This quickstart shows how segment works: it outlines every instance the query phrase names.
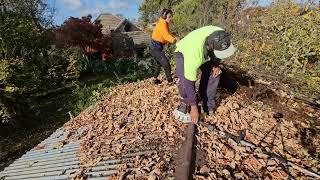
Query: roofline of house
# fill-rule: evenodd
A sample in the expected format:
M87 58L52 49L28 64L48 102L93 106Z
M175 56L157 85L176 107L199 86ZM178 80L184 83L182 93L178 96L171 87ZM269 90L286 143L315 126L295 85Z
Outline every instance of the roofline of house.
M123 20L123 19L111 13L100 13L96 19L96 20L100 18L100 16L105 15L111 15L119 19L119 20ZM125 17L124 19L126 19Z
M99 14L95 21L98 20L99 20L99 18L103 15L111 15L119 19L120 20L121 20L114 30L115 30L115 31L119 29L124 22L127 21L132 24L138 29L141 31L143 31L143 29L129 21L129 19L125 18L121 18L111 13L102 13L100 14Z
M115 31L119 29L123 23L127 20L125 17L124 20L123 18L117 26L116 25Z

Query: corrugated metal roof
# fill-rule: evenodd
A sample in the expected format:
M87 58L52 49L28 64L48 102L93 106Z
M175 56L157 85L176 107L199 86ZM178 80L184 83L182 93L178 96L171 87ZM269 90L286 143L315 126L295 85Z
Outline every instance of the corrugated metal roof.
M49 137L34 148L15 161L9 166L4 169L4 171L0 172L0 179L39 179L43 180L48 179L68 179L76 172L80 170L80 160L78 156L78 152L80 148L81 140L69 142L62 147L61 143L65 142L70 132L64 131L61 127ZM137 156L152 154L158 147L157 145L151 146L146 145L144 148L130 149L123 153L121 159L115 159L111 157L112 148L110 153L102 154L102 160L94 166L90 172L85 174L87 174L89 179L106 179L118 172L118 167L125 162L129 167L130 171L130 162ZM146 135L145 138L138 143L146 144L151 141L155 141L155 135ZM120 140L123 143L129 142L132 137L125 137ZM82 129L76 133L81 133ZM115 148L117 146L111 146Z

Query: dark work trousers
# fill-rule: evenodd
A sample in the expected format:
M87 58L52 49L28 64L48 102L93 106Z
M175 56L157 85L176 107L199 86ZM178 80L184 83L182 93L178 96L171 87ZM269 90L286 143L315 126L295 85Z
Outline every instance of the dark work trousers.
M156 65L154 71L154 77L156 78L158 77L160 73L161 67L163 67L166 77L166 78L168 82L172 82L173 80L171 72L171 66L168 59L164 53L164 52L158 49L152 48L151 51L151 55L155 58L156 62Z
M184 76L184 62L183 55L180 53L175 53L176 61L176 74L178 78L178 89L180 97L181 100L185 102L183 103L188 103L186 90L185 87L185 82L186 80Z
M214 66L214 62L213 61L209 61L205 63L200 67L202 74L201 72L201 76L199 88L199 93L203 103L203 108L205 112L215 111L213 110L216 108L216 104L215 99L220 79L220 75L216 77L215 78L212 74L212 70Z
M199 88L199 94L202 101L202 105L205 112L213 111L216 107L215 99L219 82L220 80L220 76L216 77L212 77L212 69L214 65L214 61L209 61L205 63L200 67L202 74L201 72L201 76ZM187 94L192 94L189 89L186 89L185 86L186 80L184 74L184 59L182 54L180 53L176 53L176 73L179 79L178 86L180 96L183 98L183 102L188 103L187 96Z

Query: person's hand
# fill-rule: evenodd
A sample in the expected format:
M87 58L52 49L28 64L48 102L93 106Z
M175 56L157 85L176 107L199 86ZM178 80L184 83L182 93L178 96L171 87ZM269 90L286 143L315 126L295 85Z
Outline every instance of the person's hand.
M213 67L212 72L213 77L215 77L215 78L219 76L222 72L221 68L219 67Z
M197 124L199 119L199 113L198 108L195 104L195 106L191 106L191 110L190 115L191 113L191 119L194 124Z
M180 40L180 38L179 37L175 37L176 41L177 44Z

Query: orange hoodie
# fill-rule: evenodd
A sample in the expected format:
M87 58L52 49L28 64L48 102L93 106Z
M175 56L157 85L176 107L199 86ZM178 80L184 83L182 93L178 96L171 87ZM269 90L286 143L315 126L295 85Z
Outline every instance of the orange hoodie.
M169 27L168 22L167 22L161 17L160 17L153 31L152 35L152 39L159 42L163 44L165 44L169 42L172 43L176 40L174 36L172 36L169 32Z

